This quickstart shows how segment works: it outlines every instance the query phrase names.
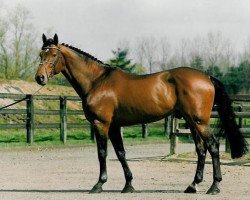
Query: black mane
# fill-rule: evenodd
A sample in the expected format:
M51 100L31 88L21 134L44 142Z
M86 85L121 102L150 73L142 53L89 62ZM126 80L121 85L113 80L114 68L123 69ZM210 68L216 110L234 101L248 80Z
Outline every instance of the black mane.
M71 49L82 55L87 57L88 58L89 58L94 61L107 67L111 67L110 65L103 62L99 60L95 57L86 52L82 51L82 50L67 44L64 43L60 44Z

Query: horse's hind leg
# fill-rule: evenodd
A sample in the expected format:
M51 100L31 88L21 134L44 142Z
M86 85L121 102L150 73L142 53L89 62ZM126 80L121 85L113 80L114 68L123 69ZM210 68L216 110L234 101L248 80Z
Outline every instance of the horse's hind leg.
M207 192L207 194L216 194L220 192L219 186L219 182L223 179L222 178L220 166L219 149L219 142L215 139L214 135L210 133L208 123L199 123L202 121L197 121L197 119L195 119L192 127L198 132L196 132L200 138L204 141L204 150L207 149L211 155L213 167L213 183L210 188ZM197 171L194 182L198 182L202 180L202 175L200 178L199 175L203 170L204 166L203 162L205 162L205 156L200 155L200 159L201 163L198 162ZM189 190L190 192L191 188L188 187L186 191ZM198 148L198 152L197 153L200 151L202 153L201 149ZM198 166L202 167L199 171ZM199 153L198 155L198 161L199 159Z
M212 158L213 170L213 183L209 190L208 189L207 194L216 194L220 192L220 190L218 186L220 181L222 180L222 178L220 166L219 148L219 142L215 139L214 135L211 135L208 139L207 137L206 144L207 148Z
M132 173L127 163L125 154L126 154L123 144L123 143L119 126L111 125L110 128L109 132L109 136L115 150L117 157L121 164L123 168L126 181L125 187L123 188L122 193L129 193L134 192L134 189L131 182L133 178Z
M204 167L205 165L206 154L207 150L202 139L200 137L195 131L195 130L191 128L191 129L193 136L194 141L196 146L196 151L198 158L197 166L196 171L196 173L193 181L184 192L187 193L196 193L197 191L197 185L202 182L203 178Z

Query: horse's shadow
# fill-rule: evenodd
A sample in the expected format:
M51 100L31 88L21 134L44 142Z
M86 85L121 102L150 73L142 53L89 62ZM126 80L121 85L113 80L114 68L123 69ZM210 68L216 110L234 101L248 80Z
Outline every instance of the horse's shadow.
M6 192L17 193L88 193L91 191L86 189L72 190L66 190L68 189L62 190L58 189L58 190L34 189L0 189L0 193ZM145 190L137 190L133 192L135 193L182 193L185 191L179 190L152 190L149 189ZM121 193L121 191L119 190L103 190L103 193Z

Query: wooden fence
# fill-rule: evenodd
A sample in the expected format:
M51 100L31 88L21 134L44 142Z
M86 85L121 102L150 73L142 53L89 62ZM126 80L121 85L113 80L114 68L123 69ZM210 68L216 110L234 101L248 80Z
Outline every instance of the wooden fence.
M33 143L34 139L34 131L37 129L60 129L60 138L63 143L65 143L67 139L67 130L71 128L82 128L88 126L90 131L90 137L94 140L93 128L89 125L77 123L67 123L67 116L74 115L83 115L83 110L69 110L67 106L68 102L71 101L79 102L82 100L78 97L74 96L45 96L35 95L35 96L28 94L0 94L0 99L9 99L13 102L18 100L23 99L25 103L25 108L21 109L5 108L7 109L0 109L0 115L12 114L17 115L21 114L26 116L26 123L20 124L0 124L0 130L13 129L26 129L28 143ZM183 134L188 134L190 133L189 129L181 129L179 125L181 121L177 119L172 117L168 117L163 121L156 123L164 127L164 134L171 135L171 142L170 153L172 154L176 153L176 147L178 143L178 135ZM242 105L238 103L236 114L242 131L246 137L250 137L250 127L244 127L243 120L245 118L250 118L250 109L246 111ZM36 101L59 101L58 110L51 110L37 109L34 105ZM35 123L35 115L44 115L42 116L56 115L60 117L59 123ZM238 95L230 97L235 101L238 102L250 102L250 95ZM145 138L149 135L146 123L141 125L142 131L142 137ZM217 112L212 112L211 118L218 118Z
M70 96L33 96L29 94L25 95L21 94L0 94L0 99L8 99L16 101L23 99L26 103L25 109L13 109L9 108L0 110L0 115L13 114L21 114L26 115L26 123L20 124L0 124L0 129L26 129L27 137L27 143L33 143L34 139L34 133L35 129L60 129L60 137L61 141L66 142L67 134L67 128L79 128L87 126L79 123L67 123L67 116L72 115L83 115L83 110L67 110L67 101L80 101L80 97ZM58 101L59 105L57 110L49 110L35 109L34 102L39 100L46 101ZM35 123L35 115L42 115L46 116L51 115L56 115L60 117L60 123Z
M231 98L234 102L234 109L235 113L238 123L239 127L245 138L250 138L250 109L249 105L245 105L250 102L250 95L233 95L235 96L231 96ZM170 155L173 155L177 153L178 140L178 136L181 135L189 135L191 134L190 129L181 128L181 124L183 128L183 125L180 120L171 116L169 119L170 135L171 133L170 142ZM211 115L211 119L216 119L220 117L216 111L212 111ZM225 151L229 153L230 151L229 143L227 139L225 141Z

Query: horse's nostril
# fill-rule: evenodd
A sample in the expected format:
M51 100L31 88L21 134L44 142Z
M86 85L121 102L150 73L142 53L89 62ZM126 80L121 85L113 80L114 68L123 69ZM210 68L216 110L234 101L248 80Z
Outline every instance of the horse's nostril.
M36 76L36 78L35 78L38 84L44 84L45 77L43 76L45 75L39 75L41 76Z
M40 81L43 82L45 78L42 74L40 77Z

